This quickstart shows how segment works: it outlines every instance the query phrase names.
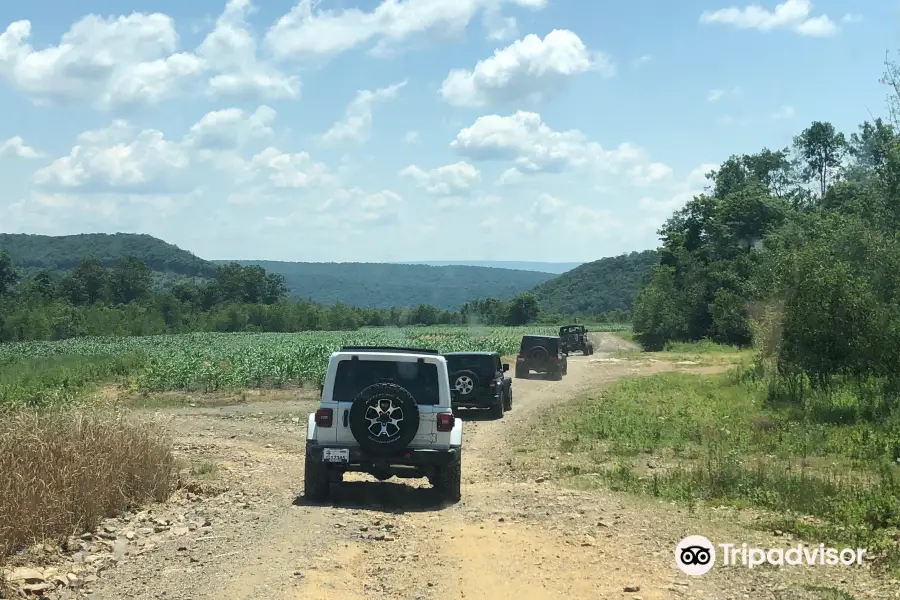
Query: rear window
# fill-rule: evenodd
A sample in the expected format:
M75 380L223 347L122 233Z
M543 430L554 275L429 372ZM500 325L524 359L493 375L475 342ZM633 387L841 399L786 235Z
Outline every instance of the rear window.
M557 351L558 343L558 338L525 337L524 337L521 344L520 353L536 346L542 346L547 349L550 353L554 353Z
M449 372L454 372L462 370L472 370L478 373L488 375L496 372L498 365L496 357L488 355L474 355L470 356L446 356Z
M402 386L414 396L418 404L427 405L435 405L439 403L439 383L437 365L428 363L361 360L343 360L338 363L333 392L333 400L343 402L352 402L361 391L372 384L386 382Z

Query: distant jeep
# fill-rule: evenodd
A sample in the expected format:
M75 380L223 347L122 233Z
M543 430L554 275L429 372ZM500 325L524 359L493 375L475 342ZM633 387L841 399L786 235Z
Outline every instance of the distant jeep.
M533 371L547 375L553 380L560 380L567 372L567 358L563 352L559 336L525 335L522 340L516 360L515 374L516 378L528 378L531 371Z
M587 334L589 330L583 325L573 324L560 327L559 332L559 336L561 343L563 352L567 357L570 352L581 351L583 355L592 355L594 351L593 343L589 339Z

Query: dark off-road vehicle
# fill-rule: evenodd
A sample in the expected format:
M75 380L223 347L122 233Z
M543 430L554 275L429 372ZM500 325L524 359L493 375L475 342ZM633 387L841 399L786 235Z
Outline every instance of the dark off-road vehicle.
M489 408L494 417L502 418L505 412L512 409L512 379L504 375L509 369L509 365L501 363L501 356L495 352L454 352L444 354L447 364L451 389L457 392L452 404L453 408Z
M560 380L567 372L567 357L563 351L560 338L556 336L525 335L522 340L519 353L516 360L515 377L520 378L527 378L532 371L549 375L554 380Z
M583 325L573 324L560 327L559 332L559 337L561 341L563 353L567 356L570 352L581 351L583 355L592 355L594 351L594 347L587 334L589 330Z

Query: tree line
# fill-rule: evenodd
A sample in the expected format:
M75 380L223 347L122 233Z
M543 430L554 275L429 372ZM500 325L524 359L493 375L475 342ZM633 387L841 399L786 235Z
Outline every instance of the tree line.
M633 312L635 338L647 349L662 349L667 343L703 339L743 346L755 341L772 373L772 394L803 404L810 390L832 397L834 391L852 385L859 401L842 407L837 399L824 408L832 419L881 418L898 408L900 387L900 112L900 70L888 61L883 83L890 84L890 116L866 121L847 136L829 122L815 121L794 137L790 147L730 157L708 175L708 189L670 217L659 231L662 247L650 281L637 296Z
M123 256L108 267L95 257L83 258L72 271L64 274L46 269L26 277L22 269L15 265L8 253L0 252L0 342L36 340L56 340L82 336L150 335L201 331L214 332L285 332L327 330L352 330L367 326L454 325L476 324L493 325L520 325L534 322L540 314L533 294L525 292L508 301L489 299L468 303L456 312L425 305L408 308L375 309L355 307L340 303L326 306L309 301L290 300L283 276L265 271L262 267L232 263L217 266L209 281L193 282L180 281L160 291L149 267L135 256Z

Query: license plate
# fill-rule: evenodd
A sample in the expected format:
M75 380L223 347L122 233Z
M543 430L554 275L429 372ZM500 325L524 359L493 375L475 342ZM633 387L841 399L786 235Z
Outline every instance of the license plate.
M325 448L323 451L323 459L325 462L340 463L344 463L349 462L349 449L341 449Z

